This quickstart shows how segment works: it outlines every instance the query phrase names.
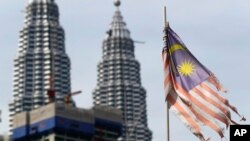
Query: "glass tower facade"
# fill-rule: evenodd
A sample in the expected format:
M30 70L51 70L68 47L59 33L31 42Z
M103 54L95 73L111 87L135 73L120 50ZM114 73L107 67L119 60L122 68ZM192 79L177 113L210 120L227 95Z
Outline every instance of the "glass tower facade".
M107 32L107 36L103 42L103 53L101 62L98 65L98 79L97 85L93 93L94 105L102 105L114 107L119 109L122 111L123 115L124 126L123 131L123 136L118 140L123 141L151 141L152 137L152 133L148 127L147 121L146 98L146 90L142 87L141 83L140 74L140 66L139 62L135 59L134 48L134 42L130 36L130 32L127 28L119 9L120 1L116 1L115 4L117 6L117 10L114 15L110 28Z
M24 25L20 31L18 54L14 61L14 76L13 93L13 97L9 105L10 115L10 127L12 127L12 117L16 114L25 111L29 111L31 110L47 104L49 100L47 93L48 89L52 86L55 91L55 98L57 102L63 102L64 95L68 94L71 90L70 73L70 60L65 51L65 36L64 31L59 22L59 10L57 4L52 0L29 0L26 10ZM51 85L51 79L53 73L53 82Z

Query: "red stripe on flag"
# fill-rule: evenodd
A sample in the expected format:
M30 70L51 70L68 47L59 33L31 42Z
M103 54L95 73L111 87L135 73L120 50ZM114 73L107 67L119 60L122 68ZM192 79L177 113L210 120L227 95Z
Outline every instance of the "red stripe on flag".
M226 126L230 126L228 125L230 124L227 119L224 115L221 115L215 112L211 109L209 108L211 107L205 106L205 105L190 94L185 91L178 83L176 83L177 89L176 87L177 92L180 97L183 97L188 100L189 104L191 101L191 104L195 104L196 105L200 108L205 112L211 116L225 124Z
M188 108L189 109L180 99L178 101L178 96L175 92L171 92L168 96L167 99L170 105L171 105L170 108L171 109L173 110L173 106L175 110L176 108L176 111L174 111L179 113L177 114L179 114L183 117L185 121L182 120L186 125L187 126L191 128L190 130L197 136L203 140L205 141L205 139L202 133L201 134L201 129L200 127L194 118L191 114L193 112L187 112ZM180 116L179 118L181 119Z
M230 104L228 100L221 96L217 93L205 83L202 83L200 84L202 88L203 88L213 95L219 99L220 99L220 101L230 108L232 110L237 114L240 116L241 116L238 112L236 108Z

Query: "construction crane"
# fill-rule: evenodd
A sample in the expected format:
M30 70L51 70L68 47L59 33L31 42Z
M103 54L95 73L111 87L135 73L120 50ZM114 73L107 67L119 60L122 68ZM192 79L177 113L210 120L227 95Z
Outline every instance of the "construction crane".
M53 51L53 47L51 47L50 50L50 71L49 86L50 86L47 92L47 94L49 98L49 103L51 103L55 102L55 96L54 81L54 75L55 77L54 70L55 72L54 67L55 60L54 56L55 58Z
M83 92L81 91L75 91L77 92L70 93L64 96L64 103L68 106L70 103L71 105L71 100L72 96L78 95L79 94Z
M50 59L51 64L50 71L49 86L50 86L47 92L48 97L49 99L49 103L54 103L56 100L55 101L56 97L54 82L55 81L54 78L55 74L54 73L54 69L55 57L53 52L53 48L51 46ZM68 94L64 96L64 102L67 106L68 105L71 103L71 97L75 95L79 94L83 91L76 91L78 92L73 92Z
M143 41L138 41L134 40L134 43L143 44L147 43Z

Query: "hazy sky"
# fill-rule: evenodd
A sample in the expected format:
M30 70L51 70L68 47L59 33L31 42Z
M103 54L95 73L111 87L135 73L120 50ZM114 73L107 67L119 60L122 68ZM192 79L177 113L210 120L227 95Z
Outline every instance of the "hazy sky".
M229 94L225 95L232 103L238 107L239 111L245 115L247 119L250 119L250 73L250 20L249 16L250 12L250 0L156 0L123 0L121 8L122 13L134 40L145 41L147 44L136 44L136 58L141 62L141 67L142 85L147 89L147 98L149 126L153 133L153 141L166 141L166 110L164 100L163 87L162 83L163 79L161 55L162 46L163 6L167 4L168 10L168 18L172 27L180 36L187 46L200 61L217 75L220 80L229 91ZM92 106L92 92L97 82L97 63L101 60L102 42L105 36L105 33L108 28L115 10L111 0L56 0L59 6L61 15L60 21L66 32L66 49L72 63L71 77L72 79L72 90L83 90L83 94L74 98L78 106L87 108ZM0 66L1 70L0 79L0 107L3 111L3 121L0 125L0 133L6 131L8 126L8 104L12 96L12 85L13 61L18 49L18 41L19 31L23 25L24 17L24 10L28 0L0 0ZM171 137L172 141L198 141L180 121L171 113ZM206 135L211 136L213 141L219 141L218 135L205 128ZM238 116L234 118L238 121Z

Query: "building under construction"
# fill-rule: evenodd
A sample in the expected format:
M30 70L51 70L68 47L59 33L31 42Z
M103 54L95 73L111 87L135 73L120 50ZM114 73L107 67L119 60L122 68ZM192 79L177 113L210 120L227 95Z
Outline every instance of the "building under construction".
M29 0L25 10L25 16L24 25L20 31L18 52L14 62L13 94L13 97L9 105L10 117L10 132L13 126L13 116L19 113L32 110L48 104L52 100L63 103L64 99L64 96L71 92L71 83L70 74L71 66L70 59L67 54L65 46L65 32L59 21L60 16L59 7L55 1L56 0ZM50 97L54 96L54 99L50 99Z
M0 137L0 141L4 141L4 138L1 134Z
M13 131L12 140L15 141L78 141L115 141L122 133L122 115L121 111L111 108L106 107L96 106L91 109L83 109L77 108L63 104L55 103L50 104L42 107L29 112L23 112L18 114L13 117Z
M0 134L0 141L10 141L9 136L7 133L2 133L4 134Z

